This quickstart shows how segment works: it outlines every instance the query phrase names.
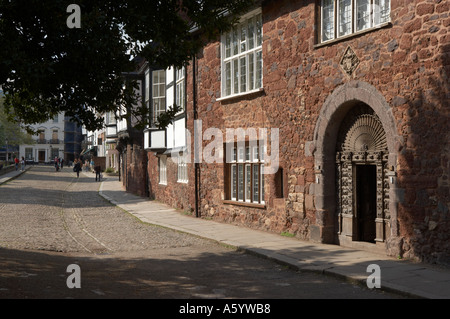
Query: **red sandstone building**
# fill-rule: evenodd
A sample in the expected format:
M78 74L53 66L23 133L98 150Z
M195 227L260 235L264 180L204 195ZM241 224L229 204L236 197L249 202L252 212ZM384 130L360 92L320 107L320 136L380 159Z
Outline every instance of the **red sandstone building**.
M450 263L449 120L449 1L355 0L319 0L315 1L264 1L241 17L240 24L216 41L208 44L189 65L180 70L142 69L142 94L154 117L174 104L181 105L183 109L165 130L149 127L134 140L122 139L122 175L128 190L162 201L196 216L278 233L288 232L300 239L378 251L388 255L439 263ZM228 132L236 132L241 128L247 133L242 140ZM275 163L278 169L265 175L265 168ZM278 133L278 140L269 140Z

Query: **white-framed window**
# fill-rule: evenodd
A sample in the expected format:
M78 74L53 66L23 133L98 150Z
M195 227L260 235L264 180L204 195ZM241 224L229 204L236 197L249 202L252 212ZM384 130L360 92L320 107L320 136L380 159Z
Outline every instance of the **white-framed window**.
M166 111L166 77L165 70L158 70L156 71L152 71L152 116L153 124L157 123L158 116Z
M235 143L230 149L231 153L230 162L226 164L227 169L229 173L229 179L226 187L229 193L227 197L233 201L260 204L264 204L265 200L264 195L264 160L262 156L262 148L257 146L251 146L252 143L245 142L246 146L239 146Z
M186 159L184 156L179 156L178 159L178 167L177 182L182 183L188 183L188 173Z
M382 25L390 21L390 0L321 0L320 13L320 42L325 42Z
M104 124L108 125L111 125L116 124L116 119L115 115L113 111L110 111L106 113L106 123Z
M25 148L25 159L28 160L33 160L33 148Z
M163 156L159 157L159 184L166 185L167 185L167 156Z
M181 108L180 113L185 111L185 68L183 67L175 70L176 85L175 92L175 104Z
M234 27L230 32L222 35L221 48L221 72L222 98L247 93L258 90L262 87L263 68L262 51L262 18L261 9L258 9L242 17L240 23Z

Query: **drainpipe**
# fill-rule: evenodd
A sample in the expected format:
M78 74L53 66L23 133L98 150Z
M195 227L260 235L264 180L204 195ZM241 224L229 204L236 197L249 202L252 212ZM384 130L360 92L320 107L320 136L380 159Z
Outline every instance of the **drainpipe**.
M195 213L197 218L200 217L199 206L199 193L200 189L199 180L200 169L199 165L200 164L195 161L195 153L194 156L194 162L195 184ZM195 125L195 120L199 119L198 118L197 101L196 73L197 71L196 65L197 61L196 56L194 53L193 60L193 100L194 122L194 127ZM196 138L194 135L194 143L196 143Z
M121 152L118 152L118 167L119 177L119 181L121 181L121 169L122 171L121 162Z

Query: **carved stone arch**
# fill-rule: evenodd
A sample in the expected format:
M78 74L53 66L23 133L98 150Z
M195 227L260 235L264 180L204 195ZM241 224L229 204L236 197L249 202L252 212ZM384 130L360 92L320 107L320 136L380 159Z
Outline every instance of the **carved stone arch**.
M380 140L373 141L377 148L381 147L386 149L386 165L391 171L393 177L389 191L389 200L388 208L391 218L390 236L397 236L398 230L396 204L395 171L398 151L402 148L403 140L398 134L391 108L381 93L374 87L367 83L359 81L351 81L337 88L326 100L321 109L315 128L311 150L314 157L316 180L314 187L316 218L316 224L311 227L310 240L328 243L338 243L336 235L338 227L335 219L337 207L336 198L336 154L339 132L342 125L346 125L345 120L350 111L358 104L365 105L376 117L384 132L385 140L383 137L380 146ZM347 130L348 137L343 147L350 147L351 143L362 144L356 137L355 133L351 133ZM355 132L364 130L360 122L355 124ZM373 116L366 116L366 120L374 120ZM381 128L377 123L376 127ZM358 124L360 128L356 130Z
M360 152L364 151L369 152L387 152L387 146L386 135L382 123L372 109L364 104L363 104L358 107L355 107L349 112L341 125L339 134L337 140L337 151L344 152Z

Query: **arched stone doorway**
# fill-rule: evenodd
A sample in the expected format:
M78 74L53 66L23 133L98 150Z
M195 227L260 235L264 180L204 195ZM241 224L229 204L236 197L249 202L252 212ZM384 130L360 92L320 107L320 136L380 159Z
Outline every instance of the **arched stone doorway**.
M404 140L398 135L391 108L382 95L370 84L359 81L351 81L337 88L326 100L319 114L314 133L314 138L309 149L314 157L315 169L314 200L316 212L316 224L311 226L310 240L320 242L354 246L359 243L374 242L384 251L388 239L396 238L398 233L397 214L397 198L396 177L397 157ZM358 210L358 201L353 200L359 197L364 202L364 193L378 193L379 182L385 186L379 189L385 195L381 201L376 197L366 197L367 201L372 201L369 205L376 206L367 219L376 219L363 227L365 217L358 221L353 213ZM357 127L364 119L375 121L369 127L375 126L382 129L385 137L378 139ZM347 173L346 182L351 184L342 189L342 177L336 175ZM351 205L351 212L342 210L342 200L347 200L347 209ZM358 184L363 185L364 179L368 179L368 189L354 187ZM380 215L378 207L381 203L384 216ZM351 214L353 221L347 220ZM377 179L381 173L383 178ZM359 152L364 153L352 155Z
M336 219L338 241L353 241L374 243L379 242L384 242L390 234L389 191L389 182L388 151L385 131L379 118L369 106L363 103L356 103L345 116L341 124L337 138L336 151L336 188L337 192Z

